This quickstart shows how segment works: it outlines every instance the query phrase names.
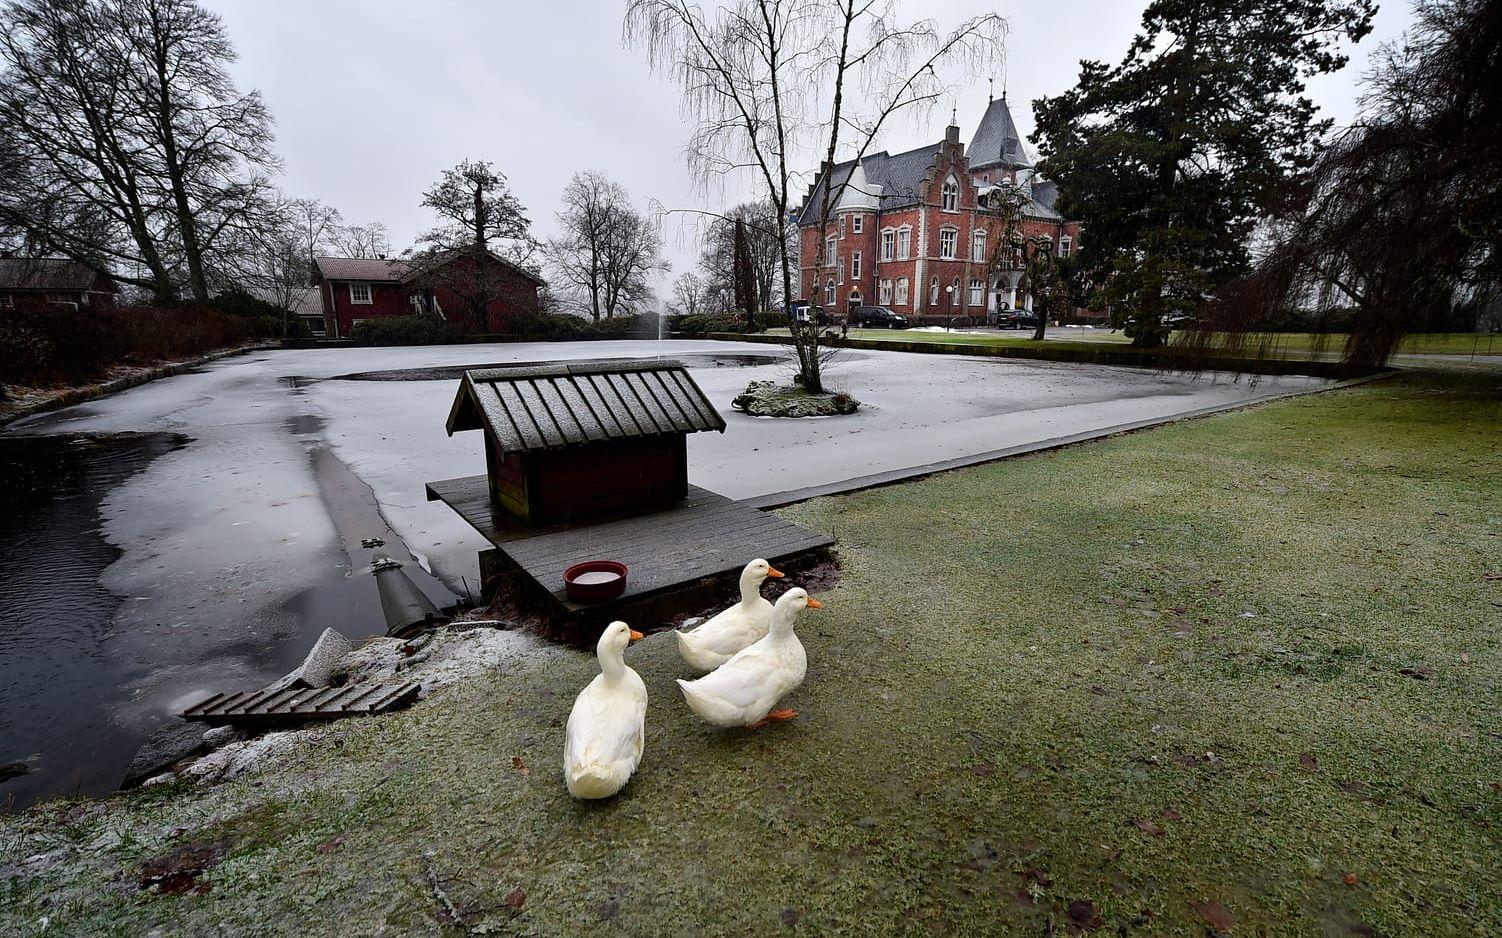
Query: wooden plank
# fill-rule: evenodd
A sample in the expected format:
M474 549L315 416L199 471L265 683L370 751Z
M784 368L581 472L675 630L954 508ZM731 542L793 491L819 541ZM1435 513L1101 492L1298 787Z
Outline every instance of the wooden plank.
M271 723L315 719L333 719L352 715L382 713L407 703L421 692L421 685L415 682L375 683L334 687L290 689L268 693L266 689L248 692L221 693L214 695L212 708L196 706L182 712L182 718L219 723Z

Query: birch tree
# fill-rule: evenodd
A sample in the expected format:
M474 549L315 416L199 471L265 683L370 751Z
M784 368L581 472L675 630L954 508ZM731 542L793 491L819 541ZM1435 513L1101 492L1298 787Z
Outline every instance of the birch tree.
M556 214L562 233L547 243L548 259L559 280L578 296L595 321L626 311L651 296L650 278L653 273L668 269L662 258L662 241L658 224L633 206L624 187L598 172L583 172L575 174L563 194L563 208Z
M680 85L684 111L693 122L687 150L690 165L705 186L729 176L748 174L780 219L790 218L798 185L808 178L797 169L814 153L832 167L838 157L860 159L900 114L933 106L946 90L941 75L957 68L972 73L1000 59L1005 23L994 13L975 17L944 33L930 20L900 23L891 0L735 0L707 11L689 0L630 0L625 17L624 38L643 47L652 68L671 75ZM823 392L817 325L790 323L800 384L811 393ZM818 224L821 255L832 210L846 183L833 179L817 206L804 206L800 222ZM782 296L793 297L793 250L787 228L779 225Z

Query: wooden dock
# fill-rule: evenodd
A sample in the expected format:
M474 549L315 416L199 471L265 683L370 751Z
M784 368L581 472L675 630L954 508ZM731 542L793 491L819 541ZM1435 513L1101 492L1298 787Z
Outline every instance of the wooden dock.
M403 707L415 700L421 690L421 685L413 682L355 684L333 687L311 687L301 684L278 690L274 688L245 692L217 693L195 704L180 714L183 719L218 724L270 724L335 719L358 715L383 713Z
M654 599L717 577L738 573L748 561L760 556L774 563L833 546L833 539L747 505L691 485L686 499L663 511L574 525L528 528L496 508L490 500L485 475L427 483L428 499L443 501L490 541L503 556L547 594L560 618L602 624ZM618 599L595 605L580 605L567 598L563 581L564 568L590 558L617 560L629 568L626 592Z

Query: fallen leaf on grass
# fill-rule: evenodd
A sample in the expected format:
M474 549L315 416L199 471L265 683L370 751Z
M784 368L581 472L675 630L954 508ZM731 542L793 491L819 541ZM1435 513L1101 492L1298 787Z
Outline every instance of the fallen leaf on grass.
M521 887L516 887L507 894L505 898L505 904L511 909L515 911L520 911L524 905L525 899L525 893Z
M1358 882L1358 876L1354 873L1347 872L1342 878L1343 883L1349 886L1355 886Z
M1130 822L1144 833L1155 837L1163 835L1164 831L1160 826L1151 820L1134 818Z
M1190 903L1196 912L1210 925L1218 931L1230 931L1235 926L1235 919L1232 913L1219 903L1211 900L1202 900Z
M1166 819L1172 821L1177 821L1181 819L1181 815L1176 809L1169 808L1162 811L1162 816Z
M1313 771L1317 771L1317 758L1311 753L1305 752L1299 754L1299 762L1304 768Z
M1403 675L1412 677L1419 680L1425 680L1435 674L1435 669L1426 665L1419 665L1406 667L1399 669L1398 673Z
M1102 920L1092 901L1086 900L1073 900L1068 907L1068 916L1072 924L1081 929L1093 929L1102 925Z
M1462 652L1460 655L1460 659L1462 663L1468 664L1472 662L1472 656L1467 652Z
M518 771L524 776L529 775L529 768L521 757L515 756L512 761L514 769Z

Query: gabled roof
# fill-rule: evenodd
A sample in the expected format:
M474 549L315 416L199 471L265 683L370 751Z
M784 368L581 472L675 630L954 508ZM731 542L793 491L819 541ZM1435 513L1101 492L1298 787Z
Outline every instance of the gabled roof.
M918 188L943 147L943 141L896 154L889 154L884 151L864 156L859 162L869 184L881 187L880 210L885 211L916 203L919 199ZM823 198L822 178L813 188L800 213L799 222L806 224L817 220ZM852 160L836 164L831 174L837 189L848 180L856 162Z
M409 283L420 279L427 273L475 252L473 248L462 248L434 252L433 254L420 255L408 262L406 270L400 278L403 283ZM489 261L507 269L533 282L539 286L545 286L546 282L535 273L487 249L482 253Z
M1033 164L1026 151L1019 132L1012 118L1006 96L991 101L977 128L967 149L966 154L971 170L1000 165L1012 168L1031 168Z
M680 361L652 359L529 364L466 371L446 424L448 433L484 428L489 430L504 453L543 451L604 441L726 429L726 424Z
M408 271L409 263L403 259L316 257L314 261L319 274L324 280L390 282L399 282Z
M0 289L20 290L84 292L92 290L97 279L102 275L108 281L107 292L116 292L113 282L108 276L84 263L64 258L0 258Z

